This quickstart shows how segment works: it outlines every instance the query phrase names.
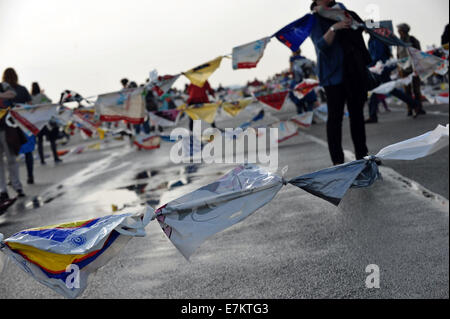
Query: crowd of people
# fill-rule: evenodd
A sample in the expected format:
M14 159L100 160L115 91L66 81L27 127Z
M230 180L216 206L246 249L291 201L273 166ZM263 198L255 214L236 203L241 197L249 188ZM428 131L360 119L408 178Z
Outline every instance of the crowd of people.
M357 13L350 11L346 20L337 22L323 17L318 14L320 7L347 9L344 4L329 0L312 0L311 9L316 15L310 36L314 45L317 57L316 62L303 57L300 49L292 54L289 60L289 69L263 82L256 79L240 89L230 89L219 86L215 91L207 81L202 88L192 84L186 85L184 91L172 88L161 96L152 90L146 90L145 107L148 112L171 110L177 108L175 101L179 98L189 106L206 103L212 100L225 100L230 96L251 97L283 90L290 90L288 97L295 105L299 114L310 111L326 102L328 109L327 134L330 157L334 165L344 164L344 153L342 147L342 126L345 107L349 115L351 136L354 144L356 159L362 159L368 155L365 124L378 123L378 105L382 103L386 111L390 111L384 94L367 94L371 90L368 69L380 62L384 64L393 57L392 47L371 35L367 46L363 37L363 30L351 28L353 21L364 23ZM37 135L21 136L20 130L7 123L8 119L5 115L0 122L0 202L9 198L5 168L9 174L9 183L20 198L25 196L19 176L18 155L24 154L27 171L27 184L34 184L33 165L33 152L37 141L39 157L42 165L46 164L43 148L44 136L49 141L55 164L62 162L58 156L56 142L59 135L59 128L57 122L51 120ZM42 104L51 102L36 82L32 84L31 93L19 83L15 69L9 68L4 71L0 91L0 109L19 107L23 104ZM407 115L415 118L426 114L422 101L421 80L417 75L413 75L411 83L402 89L395 88L390 94L406 104ZM411 66L404 69L395 64L384 68L378 78L379 84L391 81L393 72L400 78L407 78L415 72ZM410 33L411 29L408 24L402 23L397 26L397 31L402 41L421 51L421 42ZM305 79L318 79L320 86L306 95L300 97L294 93L294 88ZM133 124L135 135L142 133L148 134L161 128L154 126L148 116L142 124ZM145 84L138 84L125 78L120 81L122 91L148 86L149 78ZM397 56L399 60L409 57L406 47L397 47ZM448 24L442 37L442 44L448 43ZM364 109L367 101L369 118L365 119ZM190 119L189 128L193 130L193 121ZM107 127L111 128L112 123L106 123ZM130 123L127 128L132 129Z

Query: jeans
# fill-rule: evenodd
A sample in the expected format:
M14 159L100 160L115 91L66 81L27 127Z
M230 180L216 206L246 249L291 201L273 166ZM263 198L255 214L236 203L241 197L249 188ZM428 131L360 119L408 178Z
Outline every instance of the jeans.
M145 134L150 134L151 130L150 126L149 119L148 119L141 124L137 124L133 125L135 130L136 135L140 134L141 130L142 129Z

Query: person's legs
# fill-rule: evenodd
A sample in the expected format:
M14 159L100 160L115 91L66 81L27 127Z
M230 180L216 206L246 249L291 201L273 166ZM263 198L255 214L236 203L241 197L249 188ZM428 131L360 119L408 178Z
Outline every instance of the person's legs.
M390 110L386 102L386 96L384 95L378 95L378 99L380 103L381 102L382 103L384 107L387 112L390 112Z
M44 128L39 132L37 136L38 148L39 157L40 157L41 164L45 164L45 159L43 149L43 144L44 136L47 135L48 129L45 125Z
M27 182L28 184L32 184L34 183L33 166L34 162L33 157L33 152L23 154L25 155L25 159L27 170L27 176L28 174Z
M409 100L415 101L414 100L412 94L412 84L405 86L405 96L407 96ZM408 112L407 114L408 116L412 116L413 114L413 105L415 105L415 102L411 104L407 104L408 108Z
M310 101L306 102L306 112L310 112L313 111L314 106L315 102L316 101Z
M135 124L134 127L136 135L139 135L141 131L141 125L139 124Z
M6 143L5 135L4 131L0 131L0 188L1 200L4 200L9 198L7 195L7 188L5 174L5 164L4 159Z
M352 94L348 97L347 106L349 112L350 122L350 126L351 134L355 150L356 161L362 159L368 155L368 149L366 143L366 135L365 128L364 115L363 111L366 98L363 94L356 94Z
M52 152L55 163L58 163L62 161L63 160L59 159L57 152L57 148L56 141L58 137L59 128L57 127L53 127L49 135L49 139Z
M290 90L288 96L291 101L296 105L297 113L297 114L301 114L304 112L305 106L304 101L300 99L295 95L293 90L297 84L298 83L294 80L292 80L290 84Z
M426 114L426 113L423 109L422 99L421 86L421 81L419 77L414 75L412 85L414 93L416 104L417 106L418 104L418 111L417 109L418 114Z
M148 120L144 122L142 126L143 128L144 133L146 134L150 134L151 131L150 126L149 120L147 119Z
M344 155L342 147L342 125L345 103L345 90L343 85L337 85L335 86L329 86L325 88L327 99L328 110L327 133L328 142L329 150L333 164L336 165L343 164L345 160L344 159Z
M297 113L298 114L304 113L303 112L304 108L304 104L303 101L296 97L294 93L291 90L289 93L289 97L294 104L296 105Z
M19 164L16 160L16 158L15 154L11 153L5 139L5 142L3 146L4 152L6 156L9 174L9 178L11 182L13 188L17 191L19 195L23 194L23 187L20 181L19 174Z
M391 95L396 97L402 101L407 104L408 109L408 113L410 109L411 110L419 108L418 107L416 104L416 102L412 97L401 90L396 88L391 93Z
M368 123L376 123L378 119L377 118L377 112L379 100L377 94L376 95L375 93L371 95L368 105L369 105L369 119L365 122Z

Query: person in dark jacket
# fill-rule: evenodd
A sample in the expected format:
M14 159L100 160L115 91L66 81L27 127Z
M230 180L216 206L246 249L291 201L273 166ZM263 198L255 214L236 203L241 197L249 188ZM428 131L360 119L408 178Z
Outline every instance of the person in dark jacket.
M338 165L344 163L344 153L342 147L342 125L344 110L346 103L350 117L350 128L356 156L358 160L368 155L363 109L367 99L368 87L368 74L367 66L371 60L362 36L362 30L351 30L352 19L361 20L356 14L352 13L352 17L340 22L333 21L322 17L317 13L320 6L327 7L337 6L341 9L345 9L344 5L331 0L314 0L311 9L315 12L316 21L312 28L311 37L315 47L317 56L317 67L319 79L327 94L328 113L327 132L329 150L333 164Z
M421 85L421 81L419 77L415 75L412 80L412 84L405 87L405 91L408 96L412 98L414 92L414 99L418 107L414 115L414 116L421 115L425 115L426 113L423 108L422 101ZM405 23L397 25L397 29L401 39L403 42L411 44L412 47L418 50L421 50L421 46L419 41L413 36L409 34L410 30L410 26ZM409 54L407 48L403 47L398 47L397 53L398 55L398 59L408 58ZM408 76L413 73L413 69L414 68L410 67L405 70L400 69L400 76L403 78L409 77ZM413 116L413 109L408 108L407 116Z
M41 130L37 136L38 150L39 158L40 156L41 165L46 165L43 143L44 143L44 137L49 141L55 164L61 163L62 161L59 157L57 151L57 146L56 142L58 138L59 132L59 127L55 121L51 119ZM41 101L45 101L45 103L51 103L52 101L47 97L43 93L40 88L39 84L35 82L32 87L32 91L31 93L33 102Z
M11 148L19 149L21 145L15 143L13 148L8 142L7 129L5 119L6 115L2 117L0 125L0 201L4 201L9 199L6 183L4 168L5 167L4 160L4 156L6 155L9 174L11 184L17 193L19 197L25 197L19 175L19 166L15 156L17 156L16 151ZM23 90L21 86L19 86L17 73L11 68L7 68L3 74L3 81L8 88L6 91L14 91L15 95L8 101L7 105L12 106L14 100L23 99L27 99L27 89Z

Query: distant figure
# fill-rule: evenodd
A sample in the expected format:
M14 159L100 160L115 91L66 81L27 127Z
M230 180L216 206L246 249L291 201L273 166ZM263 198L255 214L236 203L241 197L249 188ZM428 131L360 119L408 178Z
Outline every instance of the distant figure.
M37 136L38 147L38 151L41 163L41 165L46 165L44 152L43 147L44 136L50 144L55 164L61 163L62 161L59 157L57 153L57 148L56 141L58 137L59 131L58 124L54 120L50 120L48 124L43 127ZM52 103L52 101L42 92L38 83L34 82L32 85L32 98L33 104ZM39 103L33 103L37 101Z
M25 197L19 175L19 166L16 157L21 147L24 143L20 136L13 136L7 140L6 133L7 128L6 126L5 117L3 117L0 122L0 201L4 201L9 199L8 195L4 170L4 156L6 156L7 160L9 175L12 186L20 197ZM8 67L3 74L3 80L6 84L2 86L4 91L12 91L15 93L9 101L10 105L24 101L31 101L31 97L26 89L18 84L18 76L14 69ZM10 141L14 139L14 143Z
M39 84L37 82L33 82L32 84L31 93L32 104L34 105L43 104L52 103L51 99L48 98L40 88Z
M199 104L210 103L208 96L208 93L215 97L215 92L214 91L211 87L208 81L206 81L203 87L199 87L193 84L190 84L187 89L187 91L189 95L187 102L188 105L192 105ZM190 117L189 122L189 128L192 133L193 130L193 121ZM215 123L212 123L212 127L215 127Z
M124 90L125 89L129 86L128 85L129 80L125 78L124 78L120 81Z
M141 124L133 124L133 127L135 131L136 135L139 135L141 131ZM138 88L138 86L136 82L132 81L131 83L130 81L127 88L130 89L134 89ZM131 130L130 123L127 123L127 128Z
M412 84L405 87L406 94L412 98L414 93L414 98L417 105L417 109L414 115L415 116L422 114L423 115L427 113L423 109L422 101L421 84L421 79L416 75L413 77ZM419 41L416 38L409 34L410 30L410 26L406 23L402 23L397 26L398 32L400 36L401 40L412 45L412 47L418 50L421 50L421 46ZM397 53L398 55L398 59L409 58L409 54L407 48L403 47L398 47ZM412 66L405 70L400 68L399 72L401 77L405 78L414 72ZM408 108L407 116L413 116L413 109Z
M390 47L385 44L376 38L371 35L369 42L369 50L372 60L371 64L369 66L374 66L380 61L385 64L392 56ZM373 93L370 98L369 103L369 117L366 121L366 124L378 123L378 114L377 116L379 102L382 102L384 105L386 110L389 111L385 101L385 96ZM402 90L396 88L389 94L396 97L407 104L409 110L415 110L416 114L418 114L418 107L416 101L409 96L405 94ZM379 78L382 84L391 81L390 73L396 68L395 64L394 66L390 67L384 67L384 68Z

